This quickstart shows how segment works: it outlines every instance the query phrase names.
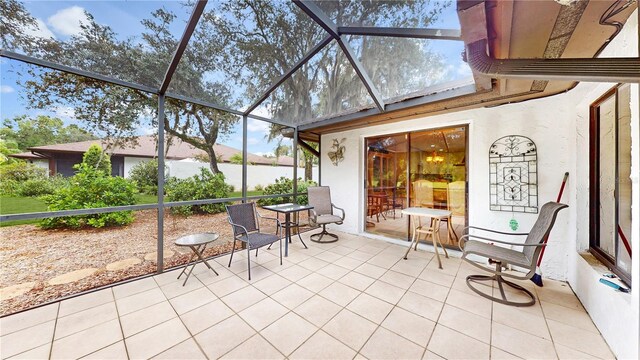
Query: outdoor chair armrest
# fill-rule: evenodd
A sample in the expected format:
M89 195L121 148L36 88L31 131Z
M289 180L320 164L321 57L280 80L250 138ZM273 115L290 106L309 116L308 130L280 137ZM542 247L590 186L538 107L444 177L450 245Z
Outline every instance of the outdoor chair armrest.
M495 233L505 235L524 236L529 235L529 233L511 233L503 232L486 228L484 228L473 226L468 226L463 229L463 234L466 230L471 229L475 229L479 230L484 231Z
M343 221L345 217L345 213L344 209L336 206L332 203L332 207L336 209L341 211L342 215L341 213L341 218Z
M276 221L276 234L279 234L282 226L281 221L280 223L279 219L272 217L263 216L258 213L258 216L260 220L264 219L267 220L271 220Z
M495 239L491 238L483 237L470 234L467 234L460 237L460 246L471 238L477 239L504 244L516 246L531 247L540 247L548 245L546 243L534 244L529 244L509 242ZM463 246L459 247L463 250Z
M246 236L248 235L248 231L247 230L244 226L237 224L233 223L229 217L228 219L228 221L234 229L234 238L238 238L236 237L241 236L244 234ZM241 228L242 230L242 232L240 234L236 235L235 234L235 227Z
M314 223L317 218L317 211L316 213L315 209L309 209L309 218L310 222L312 219Z

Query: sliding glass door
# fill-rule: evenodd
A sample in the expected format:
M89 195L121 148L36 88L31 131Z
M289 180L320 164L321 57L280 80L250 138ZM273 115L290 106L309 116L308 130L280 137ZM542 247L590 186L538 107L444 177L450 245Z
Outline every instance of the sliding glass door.
M368 138L366 140L366 212L366 231L372 233L399 239L407 239L411 236L408 220L401 212L405 207L423 207L448 210L452 212L452 227L459 236L467 220L467 126L456 127L443 128ZM457 247L457 240L448 238L444 222L440 234L444 245Z

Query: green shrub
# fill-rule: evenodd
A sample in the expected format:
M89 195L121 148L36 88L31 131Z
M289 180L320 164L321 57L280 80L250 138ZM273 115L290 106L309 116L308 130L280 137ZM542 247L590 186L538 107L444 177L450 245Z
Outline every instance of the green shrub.
M82 162L94 168L104 172L107 175L111 175L112 169L111 165L110 156L104 152L101 146L97 144L92 144L86 152L84 153Z
M293 180L285 177L281 177L276 179L274 184L271 184L264 187L263 195L272 195L293 193ZM293 197L289 196L282 196L284 197L266 198L258 200L258 205L262 206L293 202ZM300 178L298 178L298 193L305 193L308 186L315 186L318 184L313 181L304 181ZM297 197L297 204L308 204L308 198L305 194Z
M37 197L45 195L53 194L55 190L53 182L46 178L38 178L36 179L30 179L25 181L20 184L17 190L17 195L25 197Z
M57 176L30 179L18 184L16 191L14 193L19 196L28 197L38 197L53 194L58 189L62 187L67 186L69 182L68 179L60 175L55 175Z
M135 204L135 186L123 178L110 176L86 163L82 163L77 166L77 173L69 181L69 185L58 188L53 194L44 196L43 199L48 206L49 211L67 210L131 205ZM108 213L50 218L41 220L40 225L44 228L79 228L87 226L99 228L107 226L126 225L131 223L134 219L132 210Z
M30 163L23 161L19 161L12 163L7 163L1 166L0 167L0 195L9 196L18 196L23 183L32 180L37 180L46 179L47 177L46 169L42 168Z
M133 182L140 193L152 195L156 195L158 187L158 159L154 159L149 161L144 161L137 164L129 171L129 179Z
M20 182L19 182L15 180L9 179L7 180L1 180L0 183L0 196L13 196L17 195L17 192L20 186Z
M47 170L30 163L23 161L13 163L0 166L0 181L12 180L19 181L19 182L37 178L45 178L47 175Z
M184 201L210 199L227 198L233 190L233 187L225 183L225 177L221 172L214 175L206 168L201 168L201 173L185 179L170 178L167 182L166 187L166 193L168 201ZM190 215L196 213L202 213L213 214L226 211L224 203L216 204L194 205L173 207L172 212L182 215Z
M254 191L264 191L264 187L262 185L258 184L256 186L255 184Z
M243 157L241 153L235 153L230 157L229 162L232 164L242 164L243 162Z

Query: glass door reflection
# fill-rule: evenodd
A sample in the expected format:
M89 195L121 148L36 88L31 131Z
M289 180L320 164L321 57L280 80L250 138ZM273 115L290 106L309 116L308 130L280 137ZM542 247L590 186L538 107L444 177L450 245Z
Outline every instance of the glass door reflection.
M400 134L366 139L367 155L367 167L366 186L367 204L366 219L367 231L397 238L407 239L407 226L401 211L405 207L407 195L407 165L408 134Z
M452 227L459 237L467 221L467 126L454 127L375 137L366 139L366 192L367 196L366 211L366 231L372 233L405 240L410 237L408 219L402 215L401 210L407 207L424 207L452 211ZM446 246L457 247L456 239L447 240L446 226L443 222L440 236Z

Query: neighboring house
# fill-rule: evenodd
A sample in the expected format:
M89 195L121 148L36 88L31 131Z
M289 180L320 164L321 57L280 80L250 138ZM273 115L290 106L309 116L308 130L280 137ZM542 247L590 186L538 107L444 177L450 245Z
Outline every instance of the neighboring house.
M132 167L139 163L156 157L157 151L157 143L155 138L151 136L142 136L137 139L137 145L119 146L110 149L106 143L100 140L95 140L71 143L40 146L28 148L29 152L14 154L9 156L26 160L38 166L48 169L51 175L60 174L64 176L72 176L74 172L73 166L81 162L83 155L92 144L99 144L111 155L112 175L127 177ZM166 158L167 162L177 161L205 156L205 152L177 139L173 138L169 146ZM284 156L276 159L249 153L247 157L248 162L255 165L273 165L289 167L293 167L293 158ZM214 148L220 163L230 163L231 157L236 154L242 154L241 150L217 143Z

